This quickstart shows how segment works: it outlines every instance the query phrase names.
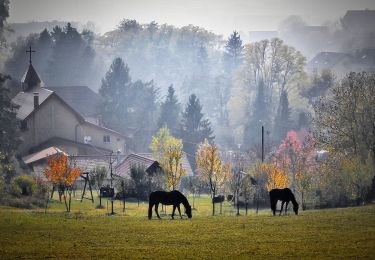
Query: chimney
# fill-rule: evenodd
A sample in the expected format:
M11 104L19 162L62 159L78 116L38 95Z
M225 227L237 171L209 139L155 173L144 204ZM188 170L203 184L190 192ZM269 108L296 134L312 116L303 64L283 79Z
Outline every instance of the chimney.
M39 104L39 93L37 92L32 93L34 94L34 109L38 108Z

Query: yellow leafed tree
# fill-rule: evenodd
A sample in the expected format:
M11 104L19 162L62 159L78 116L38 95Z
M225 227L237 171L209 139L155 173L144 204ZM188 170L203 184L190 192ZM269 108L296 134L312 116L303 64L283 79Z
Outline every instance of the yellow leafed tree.
M357 156L345 156L341 161L341 174L344 175L346 189L351 198L355 200L358 205L365 202L366 197L371 186L371 182L374 177L374 172L373 159L370 153L366 161L361 160L361 158Z
M271 164L262 164L261 166L261 170L266 174L267 178L266 188L269 191L275 188L283 188L288 187L289 181L288 177L285 171L280 168L275 164L273 163L269 163Z
M211 195L212 198L216 196L218 189L223 186L230 173L230 168L229 164L224 164L221 158L218 146L214 144L209 144L206 139L203 143L201 143L196 154L196 161L197 169L200 174L200 178L207 184L210 189ZM212 215L215 215L215 208L213 203Z
M183 151L183 147L182 140L174 137L170 134L168 128L161 128L157 134L158 135L153 136L152 141L150 148L152 150L154 158L159 161L163 170L165 174L166 180L166 184L169 190L173 190L177 188L180 183L182 177L186 174L182 164Z
M166 145L165 158L162 163L162 167L166 174L167 181L167 185L170 190L173 190L177 188L181 180L181 177L185 175L185 171L182 166L182 155L183 157L182 146L183 148L182 140L173 137L167 140Z

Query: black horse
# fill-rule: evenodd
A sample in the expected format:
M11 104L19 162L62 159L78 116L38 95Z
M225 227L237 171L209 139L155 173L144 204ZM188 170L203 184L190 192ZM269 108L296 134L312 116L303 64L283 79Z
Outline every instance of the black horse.
M281 214L283 209L284 203L286 203L285 212L286 215L287 211L288 203L291 201L293 205L293 210L297 216L298 214L298 210L299 206L292 191L288 188L283 188L285 189L272 189L269 193L270 197L271 209L273 211L273 215L275 215L277 201L279 200L282 201L281 209L280 212L280 216Z
M225 197L222 195L218 195L220 196L216 196L212 199L212 203L220 203L224 202Z
M152 217L152 208L155 204L155 211L158 218L160 219L160 217L158 213L158 207L159 203L163 204L164 205L173 205L172 220L174 217L176 207L177 208L179 212L179 214L182 220L182 218L180 208L180 204L182 203L183 204L185 208L185 212L188 217L188 218L192 218L191 206L190 205L187 199L183 194L176 190L174 190L170 192L160 191L156 191L151 193L149 199L149 203L148 218L151 219Z

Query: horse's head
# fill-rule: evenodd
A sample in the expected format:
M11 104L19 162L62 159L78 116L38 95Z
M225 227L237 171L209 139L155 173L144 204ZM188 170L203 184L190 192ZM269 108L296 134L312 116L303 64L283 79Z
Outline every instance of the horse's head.
M298 211L299 207L298 203L297 203L293 205L293 211L294 211L296 215L298 215Z
M190 204L189 206L188 204L185 208L185 212L188 217L188 218L192 218L192 212Z

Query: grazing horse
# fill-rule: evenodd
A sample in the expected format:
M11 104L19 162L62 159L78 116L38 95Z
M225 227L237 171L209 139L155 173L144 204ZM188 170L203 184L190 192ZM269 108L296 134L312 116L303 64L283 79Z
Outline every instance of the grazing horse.
M174 216L176 208L178 209L180 217L182 218L180 208L180 204L182 203L183 204L185 208L185 212L188 217L188 218L192 218L191 206L190 205L187 199L183 194L176 190L174 190L170 192L160 191L156 191L151 193L149 199L149 203L148 218L151 219L152 217L152 208L155 204L155 211L158 218L161 219L158 213L158 207L159 203L163 204L164 205L173 205L172 220Z
M285 189L272 189L269 193L270 197L271 209L273 211L273 215L275 215L277 201L280 200L282 203L280 213L279 215L281 215L283 209L284 203L286 203L285 212L286 215L287 211L288 203L291 201L293 205L293 210L297 216L298 214L298 210L299 206L292 191L288 188L283 188Z
M225 197L222 195L218 195L220 196L216 196L212 199L212 203L220 203L224 202Z

